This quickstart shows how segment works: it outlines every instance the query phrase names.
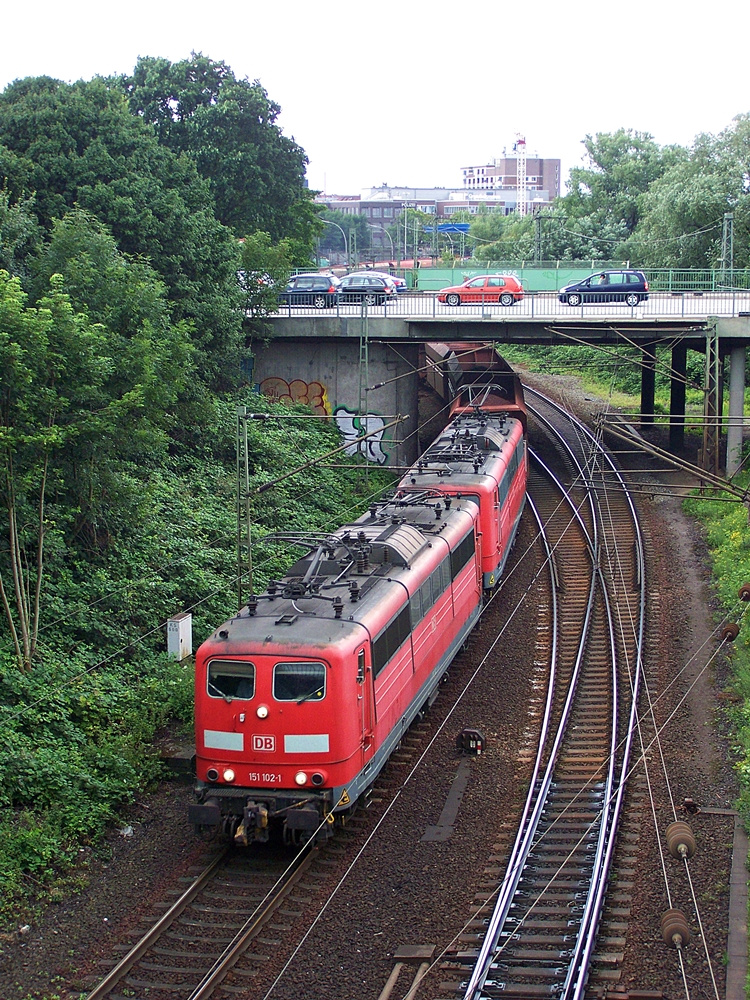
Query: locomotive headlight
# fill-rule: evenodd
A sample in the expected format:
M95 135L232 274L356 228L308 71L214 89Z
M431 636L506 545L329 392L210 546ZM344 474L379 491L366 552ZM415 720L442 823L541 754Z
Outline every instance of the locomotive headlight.
M260 704L256 710L257 718L264 719L268 716L269 712L268 706L264 704Z
M223 771L223 777L226 782L233 782L235 778L235 774L234 769L228 768Z
M295 777L295 781L299 786L305 785L307 780L307 776L305 772L301 771L296 773Z

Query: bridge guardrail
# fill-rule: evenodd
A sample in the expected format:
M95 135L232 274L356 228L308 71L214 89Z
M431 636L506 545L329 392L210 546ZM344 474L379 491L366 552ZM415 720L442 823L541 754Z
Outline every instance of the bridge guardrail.
M720 291L658 291L650 293L649 300L632 307L623 302L586 303L573 307L558 301L557 292L529 292L519 303L506 307L494 302L480 302L455 306L439 303L437 291L408 292L379 306L337 303L327 308L317 308L311 305L282 305L276 315L297 317L310 316L338 316L348 318L365 313L372 317L462 319L567 318L597 319L603 317L652 320L657 317L678 318L736 317L745 314L750 315L750 289L732 289Z
M635 268L644 272L652 291L701 291L706 292L750 289L750 268L656 268L643 266L627 261L590 260L586 261L494 261L482 266L466 261L454 267L437 265L415 268L409 263L397 266L381 265L382 269L407 280L409 287L414 290L437 291L445 287L461 284L466 279L486 274L504 273L514 275L520 280L527 292L556 291L564 285L582 279L595 271Z

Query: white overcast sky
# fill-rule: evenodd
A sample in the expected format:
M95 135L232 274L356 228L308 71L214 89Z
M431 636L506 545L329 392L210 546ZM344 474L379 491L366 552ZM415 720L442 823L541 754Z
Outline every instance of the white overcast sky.
M47 75L66 81L132 71L138 56L162 56L174 62L198 52L229 64L237 77L258 80L282 110L277 123L307 151L310 187L342 195L384 183L394 186L460 186L462 166L485 163L510 149L518 133L526 137L528 155L560 157L565 180L571 167L582 163L584 136L625 127L652 134L658 143L690 145L698 132L719 133L737 114L750 112L750 1L720 0L700 6L674 0L628 3L538 1L534 3L394 2L330 4L300 0L224 2L140 0L115 5L87 0L5 4L0 37L0 89L19 77Z

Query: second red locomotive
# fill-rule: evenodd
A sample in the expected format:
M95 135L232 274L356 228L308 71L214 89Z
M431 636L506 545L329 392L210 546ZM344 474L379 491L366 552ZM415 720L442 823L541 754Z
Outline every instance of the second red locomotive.
M266 840L273 825L281 826L286 842L301 843L326 834L370 786L416 716L433 701L442 677L480 615L484 590L494 586L503 570L525 502L527 463L523 401L518 378L506 369L505 373L472 377L454 402L450 423L401 481L393 497L372 506L368 514L329 533L286 536L301 546L301 556L288 572L213 633L197 650L195 687L197 803L190 807L190 820L205 834L222 834L242 843Z

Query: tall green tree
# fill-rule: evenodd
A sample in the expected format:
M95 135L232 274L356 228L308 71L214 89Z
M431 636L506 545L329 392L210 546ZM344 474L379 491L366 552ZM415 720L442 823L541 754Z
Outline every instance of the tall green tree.
M404 257L418 259L424 245L431 243L431 234L427 233L426 229L434 227L436 217L423 211L406 207L397 218L395 226L396 232L395 241L397 246L403 249Z
M258 232L247 236L242 244L241 255L242 269L240 273L240 285L246 297L245 302L246 313L253 318L262 317L278 311L278 296L279 288L284 286L293 268L293 249L284 241L274 245L268 233Z
M19 279L0 270L0 369L3 373L0 400L0 534L6 543L0 547L0 597L20 668L29 669L34 661L40 624L44 576L51 553L59 571L73 572L75 551L89 559L107 547L110 536L121 530L133 486L132 469L151 467L167 454L181 380L189 378L191 347L186 331L157 325L146 317L135 316L125 330L112 330L73 307L62 274L53 275L35 307L29 307ZM113 294L132 286L130 277L118 272L116 259L111 262L112 273L101 278ZM139 279L146 299L158 298L143 275Z
M542 256L547 259L560 260L600 260L609 261L626 259L630 256L626 249L628 237L627 227L623 221L618 221L614 216L597 213L570 218L557 205L547 212L543 212L541 222Z
M70 85L44 77L15 81L0 96L0 168L8 169L1 179L14 201L33 193L33 211L41 226L49 233L55 221L77 206L84 209L107 225L122 252L147 258L166 284L173 322L188 321L192 324L194 340L202 352L201 376L221 387L234 369L239 346L240 318L236 277L238 250L231 231L217 221L207 183L200 178L192 161L159 144L150 125L131 112L121 89L99 78Z
M131 110L152 125L160 143L174 152L188 154L210 186L219 220L241 236L254 231L267 231L274 242L286 236L311 240L313 217L311 198L304 181L307 158L302 148L282 133L277 121L281 108L270 99L260 83L237 78L229 66L193 52L190 59L172 63L163 58L140 57L132 75L121 79Z
M25 280L29 279L29 260L41 241L42 233L33 211L33 199L23 200L17 203L12 203L7 190L0 190L0 268Z
M567 194L555 202L551 220L544 225L545 242L544 257L558 259L619 259L630 256L627 241L636 229L643 210L643 200L653 183L675 164L685 159L688 151L678 146L659 146L650 134L622 128L612 133L588 134L584 141L588 164L571 170Z
M643 217L631 243L646 264L665 267L718 267L721 262L724 213L733 213L735 267L750 267L750 114L736 116L731 125L716 136L705 134L698 135L686 159L676 163L655 182L643 200Z
M49 513L49 495L56 490L53 456L71 444L87 423L97 422L100 409L99 391L109 372L111 361L103 352L103 331L74 313L66 296L56 286L36 310L27 308L19 280L2 271L0 275L0 368L4 371L0 399L0 448L3 537L8 540L0 560L0 597L20 669L29 670L34 660L39 632L45 549L56 527Z
M474 255L477 260L488 262L527 259L533 258L534 250L534 230L531 215L521 218L514 214L506 216L500 212L492 211L479 212L472 220L470 234L475 243Z
M361 214L350 214L337 210L327 209L320 212L318 217L320 221L318 225L319 231L318 239L320 249L326 253L343 253L346 248L353 257L353 246L360 250L371 247L372 231L369 227L366 216Z
M134 257L119 250L116 241L108 229L98 218L82 208L75 208L60 219L53 220L49 238L30 264L34 276L31 285L32 298L40 298L47 293L52 275L63 275L63 288L77 311L87 312L91 319L126 338L136 336L147 322L164 337L171 333L171 319L166 286L158 273L144 257Z
M639 221L641 197L658 178L674 164L686 158L686 149L678 146L660 147L650 134L628 129L620 129L613 133L598 133L594 136L587 135L584 141L589 166L573 168L570 173L569 193L561 199L562 208L569 217L596 216L602 222L608 221L623 225L626 235L631 234Z

